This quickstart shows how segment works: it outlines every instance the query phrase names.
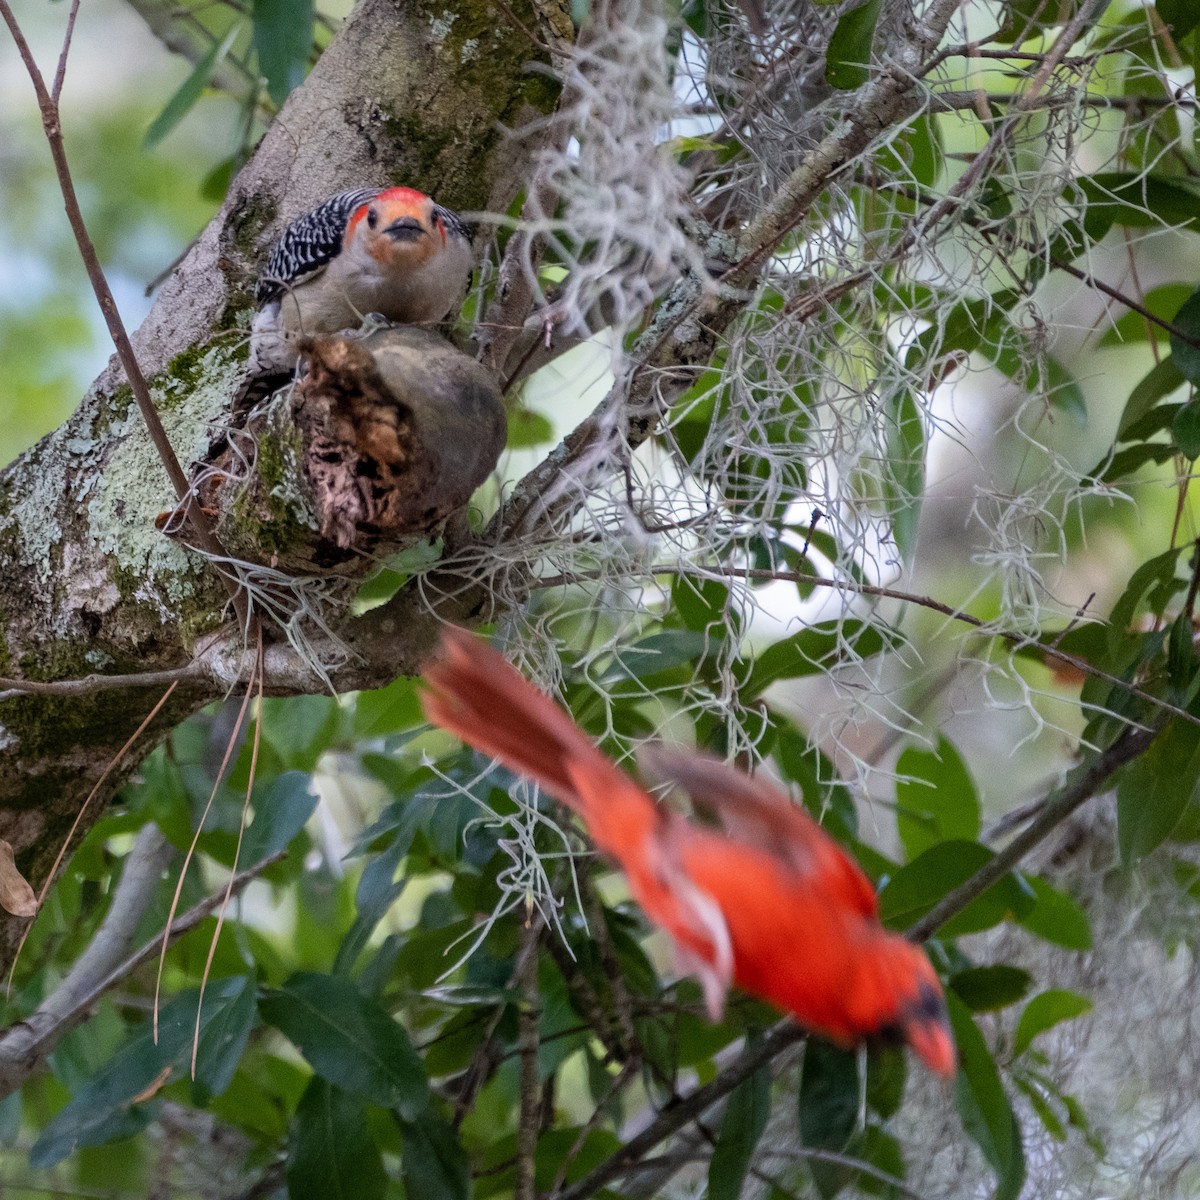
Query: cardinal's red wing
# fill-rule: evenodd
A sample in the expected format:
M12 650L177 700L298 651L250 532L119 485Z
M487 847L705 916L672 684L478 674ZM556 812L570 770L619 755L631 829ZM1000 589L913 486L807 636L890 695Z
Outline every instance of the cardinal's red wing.
M647 747L642 753L651 770L683 788L698 805L715 813L733 840L779 858L832 903L841 904L866 917L876 917L878 909L874 888L855 861L782 791L760 776L754 778L702 752L659 746Z
M711 1013L718 1016L732 977L732 951L723 913L686 876L679 855L680 837L686 838L687 826L660 814L649 795L605 757L564 712L482 641L456 629L445 632L441 657L424 672L429 689L423 701L429 718L483 752L494 756L512 770L534 780L582 816L594 844L625 870L634 896L649 917L673 935L689 967L700 976Z
M845 1046L882 1035L896 1034L906 1039L935 1072L948 1075L954 1071L954 1054L940 984L922 949L883 929L876 919L838 902L836 897L814 883L812 874L795 870L784 858L717 832L692 827L680 850L683 875L724 914L734 954L734 982L792 1014L809 1029Z
M440 658L423 673L429 687L423 702L429 718L521 775L533 780L581 815L597 848L619 860L650 836L658 822L658 812L651 798L611 762L561 708L526 680L502 656L478 638L457 628L445 629ZM579 778L589 782L582 795L577 785Z
M894 1023L934 1070L953 1071L953 1051L937 979L920 950L885 932L874 919L875 901L868 880L842 850L779 790L693 752L657 751L657 767L720 816L730 834L693 827L681 818L660 813L649 796L597 749L572 720L483 642L454 629L444 636L443 657L427 671L426 709L431 718L512 769L535 780L582 816L596 845L625 869L634 894L649 916L672 934L701 976L711 1010L718 1010L730 977L800 1018L814 1029L848 1044Z

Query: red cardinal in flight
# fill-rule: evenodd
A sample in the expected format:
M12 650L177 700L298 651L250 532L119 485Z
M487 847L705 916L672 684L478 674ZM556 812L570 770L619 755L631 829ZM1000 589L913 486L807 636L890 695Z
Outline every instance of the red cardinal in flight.
M459 629L446 629L439 658L423 672L429 688L423 703L430 719L544 788L581 817L596 847L623 869L638 905L675 940L683 968L699 976L712 1018L719 1017L731 982L792 1014L803 1026L846 1048L872 1038L899 1035L938 1075L953 1075L956 1057L940 983L922 949L881 927L873 886L854 861L778 788L698 752L656 747L646 755L651 771L683 789L698 807L715 815L724 829L699 825L655 800L602 753L568 715L481 640Z

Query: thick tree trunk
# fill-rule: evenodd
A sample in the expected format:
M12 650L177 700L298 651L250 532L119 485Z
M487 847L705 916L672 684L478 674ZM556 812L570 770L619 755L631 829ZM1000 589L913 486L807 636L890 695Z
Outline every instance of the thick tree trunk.
M177 454L185 464L203 450L227 409L243 360L253 281L264 252L284 223L328 194L358 184L411 183L461 211L506 210L526 176L534 143L506 137L503 131L525 127L552 108L556 89L545 73L529 68L539 52L525 31L484 0L460 0L452 16L445 7L363 0L267 133L218 214L165 286L133 342ZM157 532L154 518L175 503L166 475L154 452L115 360L89 391L70 421L0 473L0 677L51 682L85 677L183 669L178 688L122 766L127 771L177 720L224 693L246 672L238 631L230 627L225 589L202 559ZM81 804L166 688L154 686L13 695L0 690L0 835L15 847L19 868L39 886ZM346 634L363 657L336 678L339 687L379 685L415 667L434 636L428 611L402 598ZM317 690L323 683L283 647L270 648L268 688L276 692ZM86 831L121 776L112 771L80 827ZM1 962L25 923L9 917L0 931ZM528 28L537 20L516 4Z

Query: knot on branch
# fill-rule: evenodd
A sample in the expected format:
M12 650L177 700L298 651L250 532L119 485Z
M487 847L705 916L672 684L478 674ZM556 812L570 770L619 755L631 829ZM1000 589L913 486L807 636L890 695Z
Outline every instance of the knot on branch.
M376 560L425 538L453 512L463 507L492 470L506 441L506 420L500 391L492 374L436 333L416 326L388 326L360 334L306 338L300 345L303 367L299 378L258 406L228 431L194 472L193 495L213 517L222 544L237 557L296 573L370 566Z

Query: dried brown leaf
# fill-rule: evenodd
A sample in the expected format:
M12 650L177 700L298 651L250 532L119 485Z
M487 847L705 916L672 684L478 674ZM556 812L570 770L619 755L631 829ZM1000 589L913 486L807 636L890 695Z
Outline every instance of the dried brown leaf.
M38 912L38 901L31 886L15 866L13 847L6 841L0 838L0 907L10 914L21 917L32 917Z

